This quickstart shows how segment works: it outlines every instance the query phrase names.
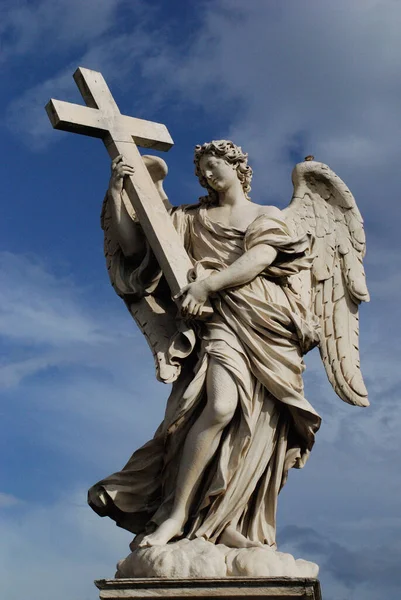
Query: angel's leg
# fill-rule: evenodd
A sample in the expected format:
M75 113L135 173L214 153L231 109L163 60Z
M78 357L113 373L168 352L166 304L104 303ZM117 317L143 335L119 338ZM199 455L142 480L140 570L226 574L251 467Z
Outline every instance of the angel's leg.
M147 536L140 542L140 546L162 545L181 533L188 518L189 510L203 473L213 457L217 449L224 429L233 417L238 403L238 392L237 387L230 373L219 363L211 357L208 369L207 378L207 403L199 418L189 432L185 442L178 475L174 504L170 517L159 526L154 533Z

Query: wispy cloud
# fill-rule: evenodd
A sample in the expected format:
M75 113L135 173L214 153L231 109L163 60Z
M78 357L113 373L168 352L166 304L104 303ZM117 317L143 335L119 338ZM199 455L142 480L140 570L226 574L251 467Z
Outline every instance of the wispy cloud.
M160 390L167 394L168 388L155 383L152 355L139 334L137 339L127 333L123 303L117 315L91 310L87 290L78 288L70 276L61 277L35 258L6 253L1 256L2 348L4 352L0 370L2 443L8 445L10 422L14 428L12 451L8 448L0 495L0 520L2 532L0 543L0 574L6 593L17 599L27 594L30 587L34 598L51 599L56 592L61 598L92 598L96 593L92 580L113 575L115 562L127 554L131 535L116 528L110 520L101 521L86 505L86 489L98 479L121 467L134 449L154 434L155 418L161 420L164 406L160 399ZM38 491L37 469L46 473Z
M367 177L374 167L377 181L386 179L387 203L391 203L398 186L396 180L398 139L394 132L394 122L401 119L399 74L401 44L398 33L401 19L401 7L390 0L349 3L343 0L331 6L290 2L285 8L278 4L252 3L245 8L238 0L220 0L212 3L205 3L199 15L199 24L183 52L182 45L167 43L164 27L155 24L151 32L140 18L131 33L115 32L112 38L99 40L81 53L77 63L68 65L51 78L26 91L9 109L7 120L10 127L36 147L43 147L58 138L47 123L42 107L50 97L59 95L68 100L74 92L71 74L78 64L103 71L110 83L118 82L123 93L129 90L135 77L140 76L139 98L146 93L147 103L163 98L173 109L191 103L211 115L225 117L229 107L231 116L225 134L247 148L255 169L254 198L289 198L291 194L290 173L294 161L312 152L318 160L329 163L350 185L365 209L368 205L383 220L376 207L374 191L382 194L382 185L375 190Z
M121 303L114 312L104 313L102 308L93 303L90 291L78 288L70 277L57 276L36 259L3 252L0 258L0 307L0 326L3 355L0 365L0 388L3 392L3 405L9 411L17 410L28 415L35 408L41 412L41 423L33 428L30 436L70 457L86 451L78 439L83 435L88 449L87 462L97 463L99 454L106 454L105 469L118 468L133 449L130 441L133 435L144 442L146 437L152 435L155 424L153 417L158 413L161 421L164 407L156 400L160 391L166 395L169 387L158 384L154 379L154 366L151 352ZM143 413L140 425L136 414L144 402L155 410ZM106 453L99 431L106 430L110 448ZM148 393L154 388L154 398L144 395L145 385Z
M0 26L0 34L3 38L2 58L10 63L12 58L20 54L29 59L34 49L35 56L53 57L58 54L66 57L55 62L53 75L48 77L49 69L45 70L47 78L26 89L7 107L5 125L33 150L41 150L60 139L52 129L44 109L50 97L78 103L84 103L71 76L78 66L102 71L109 83L118 82L128 91L135 82L131 71L136 62L139 73L141 69L141 62L153 54L156 44L146 27L153 8L139 0L128 3L124 0L91 0L87 2L60 0L53 2L49 0L40 0L37 4L11 5L3 9L4 18ZM126 33L126 20L134 15L135 23L134 29Z
M70 51L89 43L112 28L118 18L118 13L124 6L124 0L87 0L83 2L76 0L40 0L33 2L25 2L17 3L7 0L1 4L0 35L2 39L2 51L0 59L5 60L17 56L26 55L33 51L38 54Z
M185 55L171 47L160 49L145 61L143 72L154 84L158 94L169 94L177 104L191 102L209 114L224 118L229 109L231 120L225 133L249 151L255 170L254 192L260 197L290 195L289 174L295 159L313 153L317 159L330 164L347 180L359 186L359 194L365 194L368 189L364 184L370 169L374 168L378 179L385 176L388 187L395 184L398 161L398 139L393 126L401 117L399 101L401 86L398 75L401 64L401 44L398 32L401 19L401 7L390 0L348 2L344 0L331 5L290 1L285 4L255 2L245 6L238 0L220 0L203 6L201 26L195 31ZM375 198L370 195L362 200L369 202Z
M371 544L355 549L339 544L334 538L323 535L312 528L289 526L282 532L283 543L287 550L306 553L319 562L324 570L323 591L328 600L351 597L356 600L360 598L374 600L380 597L385 586L387 596L395 598L401 584L401 576L398 568L400 551L401 551L400 541L396 538L384 545ZM326 594L324 585L326 578L330 585L330 592Z
M5 252L0 255L0 334L11 340L19 340L24 343L45 344L60 346L78 342L99 343L110 337L107 331L96 322L89 311L89 307L82 309L77 301L80 294L71 279L56 276L49 273L39 261Z
M24 19L32 9L20 4L0 26L16 33L5 46L7 56L28 55L41 39L51 39L36 55L51 51L68 56L26 89L7 111L8 126L34 150L61 138L51 129L43 108L50 96L81 103L71 75L78 65L103 71L124 111L136 115L163 102L169 117L190 106L191 118L221 121L219 135L231 137L248 151L255 171L253 194L255 201L287 204L291 194L290 171L294 162L309 153L330 164L348 183L365 218L368 237L367 274L373 302L361 308L362 366L373 406L362 411L342 403L330 388L317 352L307 357L306 394L324 418L311 459L301 472L293 471L279 501L279 523L283 533L295 523L309 525L320 532L289 529L282 548L321 562L325 599L376 600L385 573L389 576L385 594L394 596L400 548L394 541L400 528L398 462L401 421L399 362L401 352L398 331L400 282L398 252L399 142L394 124L400 120L400 4L387 0L340 0L333 5L299 1L242 3L238 0L215 0L203 3L190 36L166 37L169 24L156 19L150 27L146 10L142 18L117 31L115 24L124 2L95 3L57 3L51 8L47 0L36 4L51 17ZM11 588L23 565L31 589L43 590L41 575L51 573L53 587L44 593L69 598L93 597L92 578L113 574L113 563L127 551L127 538L105 520L100 520L84 506L85 486L121 466L135 448L150 437L162 416L168 388L155 383L151 353L121 304L111 311L91 303L91 294L55 265L44 264L36 258L2 254L0 281L0 332L3 336L0 382L3 393L3 423L13 422L22 464L42 449L47 469L40 504L33 504L29 484L20 491L2 486L2 501L16 516L5 525L9 557L4 564ZM181 172L168 183L180 201L184 176ZM26 595L25 583L19 580L15 598ZM79 13L83 17L69 37L72 21ZM54 500L55 479L63 499ZM362 577L369 572L371 589L367 590ZM90 6L97 18L89 28ZM25 441L29 440L32 456L26 456ZM60 22L60 43L57 47L57 18ZM25 505L12 504L20 495ZM136 102L129 97L135 88Z
M45 80L28 89L19 97L15 99L6 111L6 126L33 150L43 150L61 139L63 134L53 130L45 111L45 106L51 98L82 104L84 102L71 76L79 66L101 71L104 75L109 85L115 83L127 93L135 84L135 76L132 72L136 64L139 71L141 63L151 51L153 45L151 37L147 35L138 26L135 36L127 34L119 35L93 43L89 49L78 57L75 62L69 64L52 77ZM142 97L146 90L135 90L138 101ZM118 102L118 91L115 97Z
M123 554L132 538L128 533L116 528L110 521L100 520L85 504L86 491L82 489L63 489L63 495L52 503L24 505L12 514L8 511L0 520L2 532L0 543L0 575L4 586L8 581L13 588L6 592L10 598L19 599L29 595L36 600L52 600L56 594L63 598L78 598L89 600L96 597L96 589L93 584L94 579L114 576L114 565Z
M13 495L0 492L0 509L10 508L18 506L21 504L21 500Z

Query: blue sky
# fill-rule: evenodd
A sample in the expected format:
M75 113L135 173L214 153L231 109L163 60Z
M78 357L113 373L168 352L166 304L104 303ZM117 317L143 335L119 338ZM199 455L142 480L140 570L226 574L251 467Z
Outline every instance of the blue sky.
M361 309L362 367L373 405L365 411L343 404L331 390L316 351L307 357L306 394L324 419L311 459L303 471L292 471L279 504L279 542L281 549L320 563L324 600L392 600L399 597L401 548L400 473L400 317L401 259L399 189L401 118L401 5L393 0L338 0L334 2L254 0L218 0L200 1L77 0L2 1L0 7L1 131L4 160L0 161L2 204L0 263L0 385L1 391L0 586L8 600L19 600L28 595L33 600L88 600L98 597L92 579L113 576L115 562L127 554L130 536L86 507L86 490L95 481L122 466L133 450L150 437L161 419L168 388L155 381L152 354L109 284L104 264L99 216L109 170L109 159L100 141L52 130L43 108L50 97L81 103L72 75L77 66L101 70L123 113L166 123L176 144L166 157L170 171L165 187L173 204L195 202L201 190L193 175L192 152L195 144L228 136L247 150L254 173L252 199L285 207L291 198L291 168L308 153L331 166L349 185L364 217L368 242L366 268L372 301Z

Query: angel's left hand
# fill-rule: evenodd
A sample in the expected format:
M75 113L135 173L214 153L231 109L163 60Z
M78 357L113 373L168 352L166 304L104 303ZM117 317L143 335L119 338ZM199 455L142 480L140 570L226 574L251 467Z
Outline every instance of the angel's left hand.
M179 298L185 295L184 299L181 306L181 311L184 316L196 317L200 314L203 306L207 300L211 292L211 290L206 279L190 283L182 288L175 298Z

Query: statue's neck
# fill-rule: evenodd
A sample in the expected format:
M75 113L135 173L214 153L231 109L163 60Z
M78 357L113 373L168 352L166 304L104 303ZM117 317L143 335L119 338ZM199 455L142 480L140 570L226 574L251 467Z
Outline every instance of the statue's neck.
M219 192L218 197L218 205L222 207L224 206L231 207L247 204L248 202L246 198L241 184L238 179L238 185L237 183L226 190Z

